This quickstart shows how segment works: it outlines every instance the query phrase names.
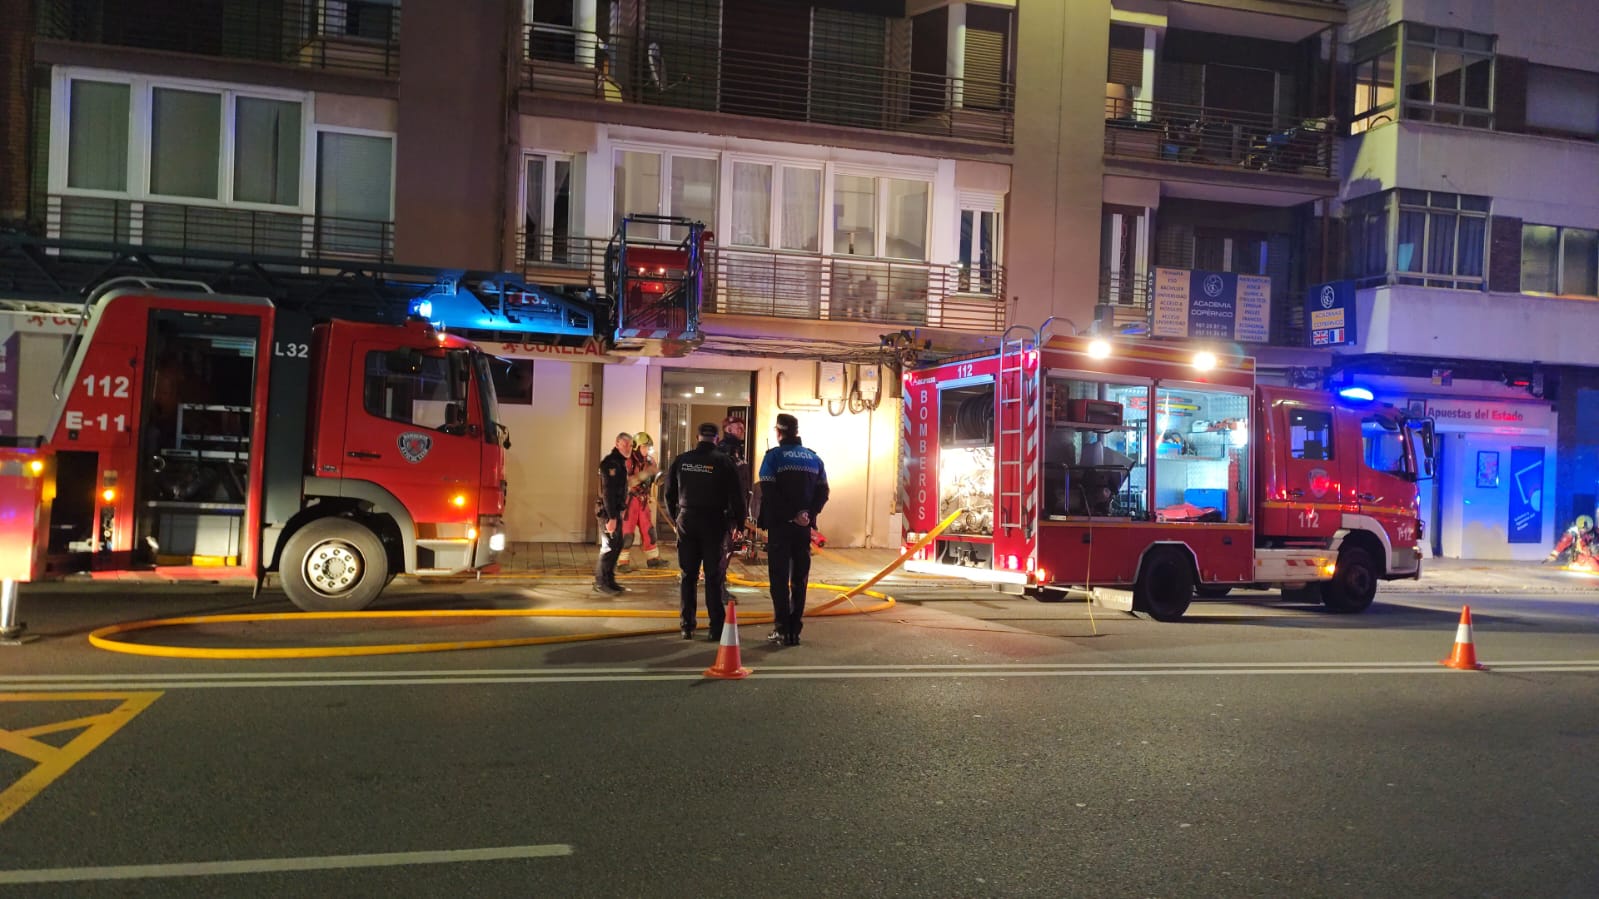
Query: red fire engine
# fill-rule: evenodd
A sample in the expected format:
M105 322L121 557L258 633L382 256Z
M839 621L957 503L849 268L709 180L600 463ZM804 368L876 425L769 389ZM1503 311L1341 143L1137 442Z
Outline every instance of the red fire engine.
M31 541L36 564L7 567L7 579L22 579L42 571L107 570L163 564L213 565L258 579L275 569L288 598L305 610L354 610L372 602L396 573L441 574L478 570L492 564L503 547L504 459L509 442L499 422L488 357L469 342L416 319L400 325L337 320L319 321L261 298L215 294L200 283L125 278L106 284L90 298L58 378L56 413L44 436L4 451L15 474L38 476L37 487L0 491L0 516L24 532L7 538Z
M1051 337L1042 343L1030 328L1011 328L997 352L951 360L904 374L904 458L901 493L909 543L954 511L965 513L906 568L989 582L1004 590L1058 597L1062 589L1097 588L1102 600L1164 620L1180 619L1195 594L1215 599L1235 587L1271 586L1339 612L1359 612L1371 605L1379 580L1420 576L1417 481L1431 476L1432 423L1378 403L1350 404L1323 392L1257 384L1253 358L1144 341Z

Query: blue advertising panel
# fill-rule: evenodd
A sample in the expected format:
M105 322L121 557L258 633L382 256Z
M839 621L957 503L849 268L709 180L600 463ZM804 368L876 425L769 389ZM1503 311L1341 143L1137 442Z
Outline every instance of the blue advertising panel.
M1510 474L1513 488L1509 496L1508 543L1542 543L1542 511L1545 449L1541 447L1511 447Z
M1264 343L1269 341L1271 282L1269 277L1157 267L1155 271L1152 309L1151 336L1158 337L1218 338L1231 341Z
M1338 346L1356 343L1356 321L1355 290L1354 281L1345 280L1315 285L1306 294L1306 317L1309 346Z

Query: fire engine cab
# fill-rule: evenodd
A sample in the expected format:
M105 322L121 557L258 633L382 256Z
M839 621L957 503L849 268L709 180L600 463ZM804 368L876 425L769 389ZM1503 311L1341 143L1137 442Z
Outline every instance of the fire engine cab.
M1298 600L1317 600L1334 612L1361 612L1372 603L1379 580L1420 577L1417 481L1431 476L1432 423L1382 404L1352 404L1325 392L1258 384L1253 358L1147 341L1054 336L1040 342L1037 331L1018 327L1006 333L999 352L953 359L904 373L904 457L901 492L909 545L951 513L963 514L906 567L910 570L954 575L1049 599L1082 588L1106 603L1168 621L1181 618L1195 595L1214 599L1237 587L1273 587Z
M503 546L504 456L508 441L498 414L488 358L470 342L415 319L399 325L334 319L319 321L261 298L215 293L201 283L124 278L106 284L89 298L60 370L53 423L38 440L13 440L5 458L40 482L39 490L5 494L5 520L34 524L7 538L27 542L40 562L25 573L111 570L186 562L259 577L274 569L288 598L304 610L362 609L399 573L460 573L490 566Z

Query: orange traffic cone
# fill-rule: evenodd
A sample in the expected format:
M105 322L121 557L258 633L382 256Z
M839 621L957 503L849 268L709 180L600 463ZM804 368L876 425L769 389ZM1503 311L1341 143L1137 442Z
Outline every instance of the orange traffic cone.
M1441 660L1441 665L1460 670L1486 670L1485 666L1479 664L1476 659L1472 635L1471 615L1469 606L1463 606L1462 612L1452 653L1448 659Z
M730 599L726 602L726 616L722 631L721 639L716 658L712 666L706 669L702 674L707 677L730 679L740 679L748 676L752 673L750 669L741 666L736 610L736 602Z

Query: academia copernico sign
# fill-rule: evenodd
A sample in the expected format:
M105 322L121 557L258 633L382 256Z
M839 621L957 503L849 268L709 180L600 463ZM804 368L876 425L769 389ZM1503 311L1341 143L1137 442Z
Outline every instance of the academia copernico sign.
M1197 338L1215 338L1241 342L1264 343L1269 341L1271 279L1265 276L1156 267L1154 279L1151 330L1152 337Z

